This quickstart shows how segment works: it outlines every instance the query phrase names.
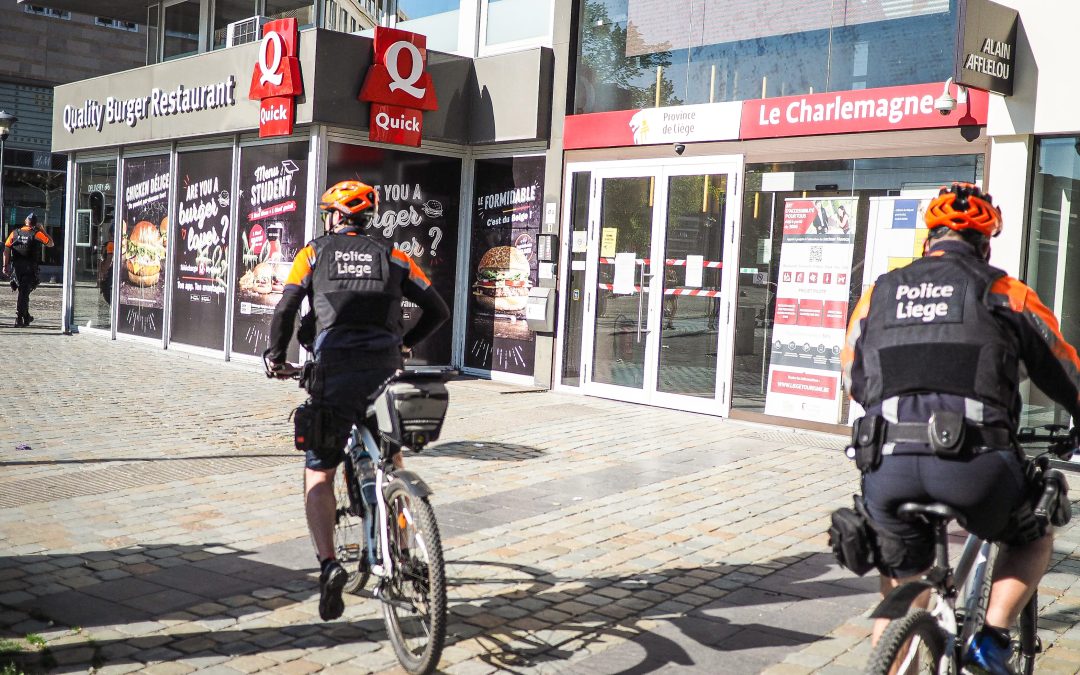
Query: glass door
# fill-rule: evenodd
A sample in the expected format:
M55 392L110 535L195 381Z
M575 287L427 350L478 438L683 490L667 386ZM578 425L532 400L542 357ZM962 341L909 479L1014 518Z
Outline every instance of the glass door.
M618 399L726 415L730 370L731 308L726 289L734 288L734 260L725 262L725 255L736 255L731 244L736 224L727 207L740 163L686 164L600 169L592 171L582 344L583 388L589 393Z

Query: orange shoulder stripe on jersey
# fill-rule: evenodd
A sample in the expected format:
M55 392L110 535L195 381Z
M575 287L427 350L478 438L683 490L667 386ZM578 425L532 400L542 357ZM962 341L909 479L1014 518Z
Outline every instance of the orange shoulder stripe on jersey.
M5 241L5 246L10 247L12 246L16 230L11 231Z
M991 293L1005 296L1008 300L1010 308L1016 312L1028 315L1028 319L1034 323L1050 348L1053 355L1060 361L1076 384L1080 387L1080 357L1075 349L1062 335L1057 318L1030 287L1015 278L1004 276L995 281L990 290Z
M850 386L850 379L851 369L855 359L855 346L861 334L861 321L867 317L874 286L872 284L859 299L851 315L844 345L841 352L841 364L845 382Z
M306 245L296 256L291 267L286 281L286 285L303 285L304 281L311 275L315 259L315 252L311 245Z
M392 257L401 261L407 263L409 271L409 278L420 285L425 288L431 284L430 280L419 266L415 262L411 257L399 249L395 248L392 252Z
M38 231L40 232L35 233L35 238L41 243L47 245L52 242L51 237L46 233Z

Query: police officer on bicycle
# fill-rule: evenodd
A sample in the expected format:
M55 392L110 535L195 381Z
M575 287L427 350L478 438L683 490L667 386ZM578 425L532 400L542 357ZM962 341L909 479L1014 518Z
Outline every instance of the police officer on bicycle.
M1033 383L1077 419L1080 414L1080 358L1060 333L1057 320L1029 287L988 264L991 239L1001 231L1001 215L989 196L972 184L954 183L931 201L924 217L929 230L923 258L881 276L854 308L842 357L846 388L866 412L853 429L853 448L860 471L866 508L877 535L882 594L928 570L933 561L933 534L928 528L897 518L896 507L905 502L943 502L963 513L968 530L981 538L1001 544L984 626L965 654L967 667L993 673L1009 673L1009 628L1036 589L1052 553L1052 534L1033 517L1024 457L1014 442L1021 405L1019 390L1024 366ZM876 644L888 620L878 620L872 635Z
M264 354L268 376L287 377L297 370L286 362L287 348L302 301L307 298L315 318L314 363L306 370L303 383L321 420L319 438L308 438L305 465L305 513L321 567L319 614L324 621L336 619L344 612L342 593L348 573L336 560L333 536L336 508L332 482L352 425L362 422L370 398L403 364L403 354L437 330L450 317L448 308L425 274L407 254L365 234L365 229L378 211L377 191L360 181L343 181L329 188L321 197L320 207L328 234L310 241L295 258L271 324L270 346ZM405 334L402 325L402 298L412 301L423 310L419 322ZM310 431L297 429L298 439ZM400 455L393 460L400 466Z

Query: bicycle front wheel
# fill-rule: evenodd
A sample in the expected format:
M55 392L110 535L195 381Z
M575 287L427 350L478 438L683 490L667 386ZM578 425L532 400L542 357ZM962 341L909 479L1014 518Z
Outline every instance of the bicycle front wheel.
M1034 674L1036 657L1041 648L1041 643L1037 634L1038 618L1038 602L1036 593L1029 601L1021 611L1013 632L1014 636L1012 645L1014 652L1011 665L1016 675L1030 675Z
M934 617L925 610L919 609L911 612L902 618L891 621L872 652L867 671L867 675L889 675L893 673L938 673L945 649L945 640L943 632Z
M393 481L387 491L387 502L390 556L393 564L393 574L385 583L380 594L389 637L401 665L411 675L431 674L439 662L445 637L447 604L445 571L440 538L433 510L426 498L417 496L404 483Z

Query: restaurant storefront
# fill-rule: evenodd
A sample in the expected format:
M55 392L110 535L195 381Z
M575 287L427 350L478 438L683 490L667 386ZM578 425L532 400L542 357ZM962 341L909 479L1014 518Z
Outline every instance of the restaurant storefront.
M532 381L532 337L517 307L495 313L472 304L474 243L481 232L503 232L520 252L535 251L543 202L544 155L550 126L551 50L540 48L475 59L426 51L422 36L386 29L380 51L370 38L318 29L295 32L295 25L274 23L265 29L281 36L56 88L53 135L55 152L69 152L69 214L63 311L64 329L138 341L229 359L256 360L267 345L270 320L293 257L309 239L322 234L317 197L333 182L355 178L374 185L380 196L379 212L368 232L409 253L426 272L453 311L455 318L414 352L416 365L469 365L478 372L504 371ZM518 326L519 358L511 364L465 355L466 343L498 342L493 315ZM514 218L482 225L475 205L486 197L498 213L513 211ZM524 256L524 284L537 282L536 254ZM405 306L405 324L416 320L415 308ZM414 102L400 96L420 92Z

